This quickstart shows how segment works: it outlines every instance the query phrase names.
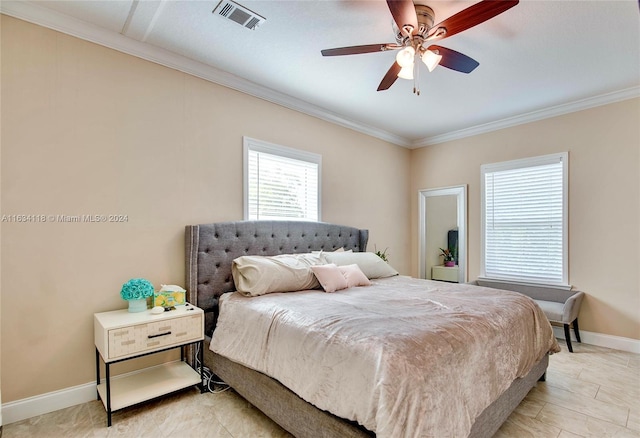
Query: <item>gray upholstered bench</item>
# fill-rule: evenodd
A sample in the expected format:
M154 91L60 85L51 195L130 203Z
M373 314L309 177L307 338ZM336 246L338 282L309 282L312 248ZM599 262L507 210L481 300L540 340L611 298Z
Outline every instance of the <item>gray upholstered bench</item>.
M546 315L550 322L563 325L567 346L570 352L574 352L571 344L570 329L572 325L577 341L581 343L578 324L578 315L582 301L584 296L583 292L572 290L564 290L553 288L521 285L483 280L479 279L470 283L481 286L514 291L524 294L535 300L536 302Z

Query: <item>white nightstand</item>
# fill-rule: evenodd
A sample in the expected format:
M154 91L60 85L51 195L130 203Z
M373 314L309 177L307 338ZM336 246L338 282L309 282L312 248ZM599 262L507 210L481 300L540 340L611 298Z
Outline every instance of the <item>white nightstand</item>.
M204 390L202 368L199 373L186 363L184 347L190 344L199 343L199 357L201 365L203 360L204 322L204 311L190 304L159 314L152 314L150 310L137 313L129 313L126 309L94 314L94 334L96 350L96 373L98 398L102 400L107 412L107 424L111 427L111 416L114 411L182 389L199 384L202 393ZM112 379L110 375L110 365L134 358L156 353L175 348L181 348L181 360L143 369L122 377L118 376ZM106 377L104 382L100 383L100 356L105 363Z
M459 266L448 267L441 265L437 266L432 266L432 279L437 280L451 282L455 282L455 283L459 282Z

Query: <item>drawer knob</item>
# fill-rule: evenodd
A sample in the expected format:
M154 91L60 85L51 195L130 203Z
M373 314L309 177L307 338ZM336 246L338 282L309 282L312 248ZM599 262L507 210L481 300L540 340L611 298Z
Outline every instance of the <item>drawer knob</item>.
M149 339L163 336L170 335L171 333L171 331L166 332L153 335L148 335L148 337Z

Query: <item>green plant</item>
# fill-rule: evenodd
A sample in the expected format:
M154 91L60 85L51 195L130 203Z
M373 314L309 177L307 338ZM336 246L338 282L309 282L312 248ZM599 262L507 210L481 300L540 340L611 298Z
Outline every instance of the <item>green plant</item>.
M438 248L442 251L441 252L440 257L441 255L444 259L444 262L451 261L455 261L455 257L454 252L449 249Z
M377 250L377 249L374 244L375 254L379 257L380 257L383 261L388 262L388 258L387 257L386 252L388 248L386 248L382 251Z

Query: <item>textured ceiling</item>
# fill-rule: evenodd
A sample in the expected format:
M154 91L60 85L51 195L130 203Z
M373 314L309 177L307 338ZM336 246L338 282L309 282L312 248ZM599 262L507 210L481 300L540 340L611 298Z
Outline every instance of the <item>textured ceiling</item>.
M320 49L354 45L395 42L391 15L385 1L239 1L242 5L265 17L267 21L253 31L211 13L219 1L61 1L15 2L3 0L2 12L109 45L110 40L126 46L128 41L135 41L137 51L162 49L164 53L180 55L171 61L192 60L212 67L213 77L224 77L227 84L255 95L268 95L275 101L409 147L432 143L444 136L503 125L506 120L517 120L531 114L553 114L563 107L572 108L581 102L606 103L609 95L612 100L637 96L640 88L640 17L637 1L543 1L521 0L520 4L493 19L437 43L475 58L481 65L469 75L438 67L431 74L423 67L420 73L421 96L412 94L413 81L399 80L387 91L377 92L376 88L395 58L395 51L336 57L321 57ZM437 23L471 5L474 1L438 0L425 2L434 9Z

